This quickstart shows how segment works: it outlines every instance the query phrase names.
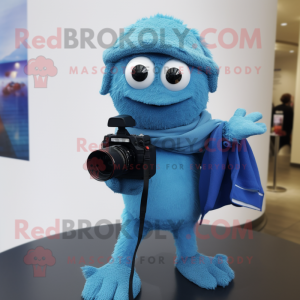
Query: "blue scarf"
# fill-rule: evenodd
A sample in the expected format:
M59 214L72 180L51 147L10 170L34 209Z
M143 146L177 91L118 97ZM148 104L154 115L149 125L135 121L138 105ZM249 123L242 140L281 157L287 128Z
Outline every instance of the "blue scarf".
M200 174L199 187L199 193L201 212L201 223L205 214L212 210L214 210L230 204L240 207L245 207L260 211L262 210L264 194L260 179L258 168L253 153L249 144L246 139L241 141L241 144L233 143L231 148L224 151L220 151L218 144L222 137L222 132L224 121L210 134L209 149L215 149L215 151L206 151L203 158L202 167Z
M219 120L213 120L210 114L205 109L193 123L175 128L163 130L154 130L134 128L126 128L130 133L138 135L142 134L151 136L151 143L157 147L161 148L168 151L186 154L199 153L203 148L208 137L211 137L208 145L210 149L217 149L217 151L206 151L202 160L203 169L200 174L199 187L199 194L201 210L201 223L206 212L231 204L240 207L246 207L258 210L262 210L264 192L261 185L259 174L255 159L249 144L245 140L247 152L236 150L224 151L218 151L218 142L222 137L223 122ZM209 164L214 168L208 168ZM226 166L225 170L222 165ZM238 170L235 166L239 166Z
M130 134L140 135L141 134L150 136L152 144L167 151L175 152L185 154L199 153L204 146L206 140L214 129L222 122L216 119L212 119L211 115L208 111L204 110L197 119L190 124L183 126L168 129L160 130L155 130L135 128L126 128Z

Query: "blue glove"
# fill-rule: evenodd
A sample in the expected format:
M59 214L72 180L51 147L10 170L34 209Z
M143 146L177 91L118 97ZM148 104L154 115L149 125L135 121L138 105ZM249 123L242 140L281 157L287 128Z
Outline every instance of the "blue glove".
M267 129L266 125L263 123L254 123L262 118L262 114L258 112L251 113L246 116L246 110L238 108L235 113L233 117L227 122L223 125L223 135L227 140L231 141L236 140L240 141L254 135L259 135L265 133Z
M137 195L142 193L144 184L143 180L137 179L116 178L115 178L113 178L105 182L108 187L113 191L116 193L118 193L130 195Z

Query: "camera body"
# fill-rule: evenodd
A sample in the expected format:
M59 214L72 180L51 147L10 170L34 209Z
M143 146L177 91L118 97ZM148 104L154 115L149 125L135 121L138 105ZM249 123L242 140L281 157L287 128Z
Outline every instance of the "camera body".
M145 167L149 168L149 177L151 178L156 172L156 151L155 146L151 144L150 136L146 135L130 135L125 127L131 127L135 126L135 121L131 116L121 115L109 119L108 124L109 127L118 127L118 130L116 134L109 134L105 136L102 144L102 148L91 153L88 159L87 164L88 171L94 179L101 181L105 181L114 177L118 178L137 179L144 179L144 169ZM148 161L144 164L145 157Z
M144 136L130 135L118 134L110 134L105 136L103 142L103 149L108 149L114 146L122 146L126 148L127 154L129 158L130 163L127 171L130 171L116 177L120 178L143 179L143 171L144 157L145 147L148 147L150 149L146 149L150 152L150 167L149 172L151 177L155 174L156 170L156 153L155 146L151 145L150 141L150 137L146 135ZM119 164L115 164L115 169L120 170L126 166Z

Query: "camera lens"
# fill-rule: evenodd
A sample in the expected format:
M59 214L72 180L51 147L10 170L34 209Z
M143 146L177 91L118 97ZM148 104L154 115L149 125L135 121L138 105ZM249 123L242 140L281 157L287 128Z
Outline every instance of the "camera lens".
M117 177L127 172L132 161L132 156L130 152L126 147L117 145L119 146L115 146L109 147L92 152L89 156L87 162L87 168L91 176L95 179L99 181L106 181L114 177Z

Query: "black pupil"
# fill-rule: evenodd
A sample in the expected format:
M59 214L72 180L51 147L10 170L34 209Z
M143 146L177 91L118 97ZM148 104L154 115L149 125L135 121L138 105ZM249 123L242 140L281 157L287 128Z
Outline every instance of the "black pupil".
M182 78L182 75L179 69L177 68L171 68L167 71L166 76L166 78L169 83L172 84L176 84L180 82Z
M142 65L136 65L132 70L132 76L135 81L141 82L145 80L146 79L148 75L148 71L146 67Z

